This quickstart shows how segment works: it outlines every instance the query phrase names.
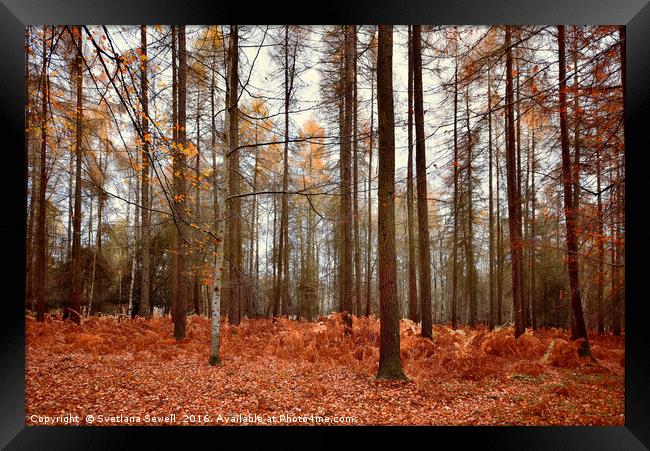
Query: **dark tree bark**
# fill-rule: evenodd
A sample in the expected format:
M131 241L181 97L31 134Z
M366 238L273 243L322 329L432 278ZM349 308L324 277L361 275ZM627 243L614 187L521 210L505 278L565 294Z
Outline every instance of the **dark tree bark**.
M474 249L473 240L474 230L473 193L472 165L473 155L473 147L470 124L469 97L469 84L466 87L466 114L467 140L467 235L466 254L469 309L468 322L471 326L476 325L478 305L476 271L474 260Z
M351 313L353 308L352 301L352 273L353 269L352 212L351 187L352 183L351 170L351 140L352 118L353 84L353 61L354 55L352 30L353 26L347 24L345 28L344 77L344 103L343 132L341 137L340 154L341 188L341 201L340 208L342 235L340 250L341 254L340 263L341 267L340 296L341 310L346 327L346 333L351 333L352 323Z
M458 216L459 213L458 208L459 201L458 196L459 163L458 146L458 132L457 128L458 114L458 56L456 55L455 59L454 82L454 133L453 174L453 232L452 255L452 286L451 307L450 305L452 329L456 329L458 325L457 301L458 297Z
M186 256L185 252L181 247L185 239L186 203L186 187L187 163L185 154L181 150L187 149L186 130L186 94L187 84L186 80L187 68L186 38L184 25L179 25L178 31L178 148L175 153L176 159L176 165L174 173L176 200L175 204L177 219L176 238L178 246L177 250L178 254L176 306L174 335L177 340L185 338L186 328L187 292Z
M536 147L535 136L535 130L533 127L531 139L532 146L531 147L531 222L530 239L531 243L530 248L530 298L531 324L533 329L537 329L538 325L537 312L536 268L536 193L535 176L537 168L536 165L535 145Z
M284 231L288 224L288 157L289 125L289 101L290 95L289 78L289 51L288 44L289 26L285 26L284 47L284 136L283 169L281 210L280 221L278 260L278 277L275 285L274 316L287 314L287 281L285 263L285 255L287 251L288 243L285 242L285 235Z
M240 157L238 147L239 120L238 107L238 89L239 85L238 70L239 51L238 38L238 25L232 25L230 31L229 60L229 98L230 102L228 106L230 150L228 160L228 191L229 197L226 204L227 218L228 241L226 242L229 268L228 276L229 296L229 323L235 325L239 325L241 320L243 286L242 275L241 199L235 196L241 192L240 169Z
M420 316L417 295L417 291L415 251L415 239L413 215L413 200L414 196L413 189L413 104L413 39L411 26L409 26L408 33L408 106L407 127L408 145L407 168L407 217L408 239L408 311L409 319L415 322L419 322Z
M149 136L148 83L147 68L148 64L147 57L147 30L146 25L141 25L141 91L142 113L142 134L144 139L142 146L142 193L141 200L142 204L141 213L142 234L141 237L141 262L142 266L141 273L141 294L139 308L139 315L148 319L150 315L149 291L150 281L150 253L149 194Z
M431 293L431 288L429 239L426 164L426 155L424 131L423 95L422 74L421 25L413 25L414 97L415 122L416 134L416 163L417 197L419 250L420 270L420 299L422 330L422 336L426 338L432 338Z
M515 338L519 337L524 331L524 321L522 303L522 254L521 231L521 200L519 195L515 140L514 102L513 87L513 72L511 38L511 27L506 25L505 33L506 65L506 160L509 227L510 245L512 260L512 297L515 326Z
M379 198L378 217L378 254L380 313L380 358L377 379L406 380L402 367L400 356L399 311L397 296L396 275L395 214L395 182L394 177L395 163L394 110L392 78L392 26L379 25L377 77L379 128L379 171L378 194Z
M81 301L81 281L82 277L81 254L81 221L82 217L81 194L81 170L82 150L81 146L83 131L82 127L83 113L83 74L82 61L83 57L82 53L82 37L81 28L77 26L77 54L75 60L76 92L77 99L75 156L76 160L75 175L75 186L73 228L72 261L72 287L70 303L68 312L64 312L64 317L68 317L76 323L80 323Z
M46 198L47 182L46 168L47 150L47 120L49 96L48 86L47 61L47 27L43 26L43 50L41 79L42 93L41 129L40 170L38 201L36 252L36 275L35 279L36 287L36 297L37 321L42 322L44 321L46 309L47 309L45 295L46 269L46 206L45 202Z
M492 102L491 79L491 73L488 67L487 92L488 104L488 213L489 211L488 232L489 236L488 241L488 249L489 271L488 277L489 303L489 327L492 331L495 327L496 315L495 295L494 240L494 213L493 190L493 167L492 124Z
M575 228L576 213L573 205L572 186L573 182L569 149L569 142L567 124L566 86L565 32L564 26L560 25L558 31L559 77L559 94L560 124L562 155L562 166L564 201L564 207L566 222L566 236L568 256L568 268L571 296L572 312L576 327L572 334L572 340L583 339L580 350L581 355L589 354L589 347L581 302L579 278L578 253L577 238Z
M361 297L361 261L360 248L359 225L358 188L358 128L357 121L358 117L357 90L357 34L356 25L352 25L352 68L353 76L352 115L353 113L352 126L353 166L353 202L354 256L355 280L355 312L357 316L362 316Z

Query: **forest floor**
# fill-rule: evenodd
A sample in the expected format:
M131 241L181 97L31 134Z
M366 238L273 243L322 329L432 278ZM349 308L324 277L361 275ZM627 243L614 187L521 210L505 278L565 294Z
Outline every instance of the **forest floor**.
M32 316L26 316L26 423L30 425L50 423L107 425L130 424L319 424L496 425L624 425L624 337L589 337L595 360L579 358L565 330L551 329L525 332L516 342L511 327L491 332L484 328L464 327L454 331L444 326L434 326L433 342L419 337L419 327L406 319L401 321L401 355L408 382L375 381L378 364L379 322L373 318L354 318L353 335L345 337L340 315L334 314L313 323L290 321L282 318L276 323L263 319L245 320L236 328L222 322L221 366L209 366L210 321L204 317L189 316L186 339L176 343L170 318L125 320L112 317L90 318L77 325L47 316L45 323L37 323Z

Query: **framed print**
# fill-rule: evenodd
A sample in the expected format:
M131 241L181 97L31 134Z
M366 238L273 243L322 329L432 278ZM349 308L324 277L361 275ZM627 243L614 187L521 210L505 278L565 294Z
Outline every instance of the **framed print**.
M399 429L405 440L471 439L503 449L646 449L649 445L644 273L648 229L643 216L650 7L643 0L594 5L589 2L495 2L481 9L479 2L327 4L284 12L276 5L180 5L170 2L91 4L60 0L52 2L2 2L2 116L7 128L4 237L12 252L7 254L4 344L2 445L10 449L116 447L141 434L160 439L167 431L238 434L295 433L348 432L380 438Z

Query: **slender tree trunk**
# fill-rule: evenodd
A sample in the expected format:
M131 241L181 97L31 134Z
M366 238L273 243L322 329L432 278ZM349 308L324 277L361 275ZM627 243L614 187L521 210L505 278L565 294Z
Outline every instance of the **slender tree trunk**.
M76 157L75 180L75 202L73 224L72 269L72 290L69 311L63 315L68 316L73 322L80 323L81 301L81 281L82 277L81 254L81 221L82 217L81 196L81 169L82 151L81 144L83 132L82 128L83 114L83 91L82 46L83 44L81 27L77 27L77 54L75 60L75 65L77 106L76 117L76 136L75 153Z
M467 177L468 181L467 188L468 192L467 203L467 219L468 223L467 246L466 252L467 256L467 271L469 294L468 292L469 302L469 317L468 321L470 325L475 326L477 319L477 313L478 305L477 292L476 269L474 265L474 254L473 237L474 233L473 222L474 224L473 202L472 198L473 194L472 164L473 156L473 147L470 124L469 97L469 84L466 87L466 120L468 145L467 152Z
M143 142L142 157L142 193L141 200L142 204L141 213L142 232L141 233L141 250L142 254L141 259L142 264L141 293L139 308L139 315L148 319L150 316L149 293L150 277L150 260L149 243L150 239L149 210L149 133L148 119L149 115L148 107L147 48L147 30L146 25L141 25L141 88L142 110L142 133L144 138Z
M598 259L598 270L597 278L598 282L597 303L597 329L600 336L604 335L604 307L603 303L604 293L604 261L605 257L604 252L604 220L601 193L601 154L598 145L596 148L596 178L597 204L597 213L598 233L597 237Z
M515 328L515 338L519 337L525 330L522 302L522 254L521 231L521 200L519 195L515 140L515 134L512 57L511 38L511 26L506 26L505 38L506 56L506 127L507 133L506 148L508 207L510 244L512 260L512 293Z
M420 273L420 299L422 330L422 337L432 339L431 297L430 254L429 248L428 199L426 168L426 155L424 131L423 95L422 76L421 25L413 25L414 97L415 122L416 136L416 164L418 225Z
M211 136L213 197L213 228L216 237L214 241L214 263L213 280L211 304L211 343L209 363L215 365L220 363L220 331L221 309L221 290L223 279L223 245L225 229L225 221L220 216L219 200L218 175L216 157L217 152L216 139L215 91L216 87L215 80L215 70L216 62L214 58L212 62L210 95L211 111ZM224 154L222 158L222 174L226 173L226 156L224 147Z
M249 284L248 309L248 314L249 318L257 313L257 309L254 300L257 291L256 288L259 272L258 248L259 242L258 226L259 220L257 195L253 195L251 230L251 239L249 253L249 276L250 280ZM256 151L253 173L253 192L257 192L258 178L259 156L259 152ZM257 123L255 126L255 141L257 144Z
M228 106L230 149L228 159L228 184L229 190L226 204L228 237L227 247L228 251L229 275L229 323L235 325L239 325L241 320L242 300L242 249L241 226L241 199L230 197L240 193L240 156L238 135L239 131L238 92L239 83L238 72L239 47L238 42L238 25L231 25L230 34L229 63L229 81L230 102Z
M341 261L342 277L340 283L340 289L341 309L346 327L346 333L351 334L352 322L351 314L353 309L352 302L352 273L353 269L352 214L351 187L352 183L351 172L351 140L352 118L353 86L353 75L352 71L354 54L352 31L353 26L347 25L345 29L345 52L344 59L345 63L344 76L344 109L343 132L341 137L340 156L341 186L341 202L340 207L342 235L340 251L341 251Z
M202 222L201 213L201 201L200 164L201 158L200 135L200 119L201 117L199 109L200 105L200 90L197 85L197 95L196 100L197 104L196 119L196 148L195 171L194 171L196 187L195 192L195 203L194 222L198 223ZM204 259L202 251L197 251L195 255L194 264L194 310L196 315L201 314L201 275L202 275ZM194 230L194 240L200 239L200 230Z
M362 316L361 297L361 261L360 248L359 225L358 186L358 139L357 110L358 106L357 99L357 34L356 25L352 26L353 80L353 94L352 103L353 117L352 124L353 166L353 198L354 242L355 291L355 312L357 316Z
M36 256L36 293L37 321L43 322L47 308L45 296L46 270L46 238L45 234L46 230L46 206L45 202L46 198L47 182L46 168L47 138L47 121L49 94L48 88L47 59L47 26L43 26L43 49L41 83L42 91L41 145L40 158L40 172L37 227Z
M285 262L286 247L289 245L285 241L285 235L284 231L288 224L288 152L289 130L289 110L290 88L288 34L289 36L289 26L285 26L284 47L284 143L283 162L282 197L280 221L280 227L278 257L278 275L274 291L274 316L281 315L287 315L287 293L285 293L287 286Z
M413 62L413 40L411 26L409 26L408 35L408 106L407 127L408 145L407 168L407 217L408 239L408 305L409 319L415 322L419 322L420 316L417 295L417 291L415 251L415 239L413 215L413 169L412 165L413 155Z
M496 325L502 325L503 299L503 230L501 218L500 185L501 170L500 165L500 153L497 139L495 154L496 187L496 197L495 201L496 207L496 226L497 242L496 246L497 272L496 310Z
M177 290L177 297L175 319L174 337L178 340L185 338L186 330L187 292L186 253L182 246L186 236L186 196L187 192L186 187L187 165L186 157L183 151L187 149L186 128L186 94L187 84L186 80L187 68L186 37L184 25L179 25L178 30L178 131L178 148L176 152L176 167L174 173L174 177L176 192L176 214L177 218L176 241L178 245Z
M522 205L526 201L522 194L522 175L523 171L522 166L521 120L521 100L520 68L519 64L520 60L520 53L518 49L514 48L515 69L516 91L516 97L514 105L516 117L515 123L516 145L516 184L519 215L519 227L524 229L525 235L525 217L522 213ZM521 258L520 269L520 280L521 306L523 326L523 332L529 324L528 315L528 294L526 283L526 277L527 269L524 263L526 260L526 245L525 236L520 233Z
M457 301L458 297L458 254L458 206L459 202L458 195L459 162L458 147L458 132L457 128L458 114L458 56L456 55L455 59L454 82L454 143L453 166L454 189L453 192L453 227L452 260L452 286L451 307L450 305L452 329L456 329L458 325Z
M369 318L371 311L371 298L372 288L371 284L372 278L372 268L371 264L372 254L372 233L373 229L372 224L372 184L373 140L374 116L374 77L375 71L371 70L370 126L369 147L369 158L367 191L368 215L368 220L366 272L366 287L367 291L366 296L366 304L365 315ZM371 40L374 41L374 30Z
M567 125L566 84L565 39L565 27L559 24L558 29L559 77L559 95L560 123L562 154L562 165L564 200L564 207L566 222L568 261L568 267L571 295L572 311L576 327L571 339L584 339L580 348L581 355L589 354L589 347L582 309L579 279L578 252L578 246L575 228L575 212L572 195L572 176Z
M380 25L378 47L378 103L379 125L379 172L378 195L379 199L378 220L378 248L380 315L380 358L377 379L406 380L402 367L400 356L399 311L396 282L395 207L395 159L394 112L392 78L392 26Z
M531 243L530 248L530 296L531 324L533 329L537 329L538 325L537 312L536 271L536 186L535 182L536 164L536 153L535 130L534 128L532 129L531 144L531 222L530 239Z
M491 73L488 67L487 93L488 101L488 195L488 212L489 216L488 233L489 233L488 244L489 276L488 274L489 306L489 326L490 330L494 330L496 317L495 292L494 257L494 214L493 191L493 164L492 133L492 102L491 79Z
M171 51L172 61L172 124L173 146L178 147L178 91L177 56L177 28L174 24L171 28L171 33L172 47ZM179 244L177 233L174 233L172 239L171 266L171 304L170 308L172 321L176 323L176 315L178 298L179 286L178 270L179 264ZM177 164L174 164L174 171L175 173ZM173 206L177 207L175 201ZM173 182L176 183L176 177ZM178 160L174 157L174 161Z

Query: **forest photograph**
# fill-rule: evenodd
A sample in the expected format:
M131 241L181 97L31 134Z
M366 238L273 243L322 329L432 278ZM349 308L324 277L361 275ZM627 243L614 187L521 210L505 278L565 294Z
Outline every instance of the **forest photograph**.
M25 425L30 426L268 425L345 426L383 425L620 426L625 425L625 25L27 25L25 32L24 220L25 224Z

